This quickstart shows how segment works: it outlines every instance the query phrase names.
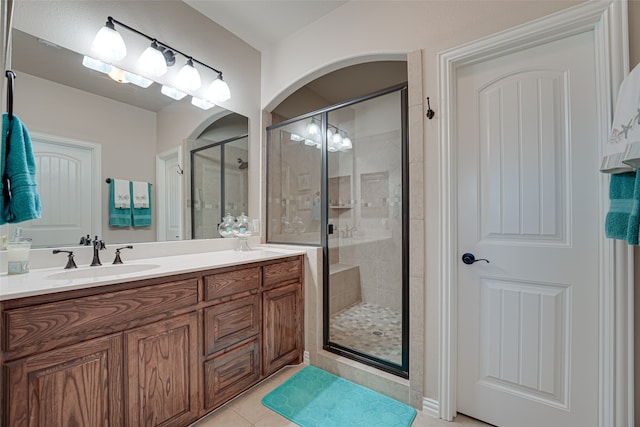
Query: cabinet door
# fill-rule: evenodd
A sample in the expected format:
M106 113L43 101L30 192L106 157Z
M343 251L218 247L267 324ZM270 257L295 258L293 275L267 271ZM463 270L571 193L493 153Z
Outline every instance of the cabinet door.
M263 292L264 321L263 326L263 372L266 377L289 363L301 363L303 350L303 327L301 289L300 282L287 285Z
M238 347L215 356L204 363L204 400L205 410L210 410L220 405L256 383L260 378L260 342L257 337Z
M57 427L80 426L123 426L122 395L122 335L117 334L29 357L6 364L7 380L4 391L8 402L8 421L4 424L14 427Z
M125 398L127 410L125 417L129 426L184 426L197 417L198 409L198 387L197 372L198 364L197 341L197 312L187 314L125 332L125 346L126 370Z

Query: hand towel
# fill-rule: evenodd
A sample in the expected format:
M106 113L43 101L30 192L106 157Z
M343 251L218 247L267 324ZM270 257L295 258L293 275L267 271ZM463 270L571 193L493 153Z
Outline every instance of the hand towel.
M145 183L147 188L147 194L149 203L147 208L134 208L133 200L131 204L132 212L132 225L135 227L144 227L151 226L152 222L151 203L151 183ZM133 193L133 183L131 183L131 190Z
M37 189L36 166L30 136L26 127L15 114L10 122L7 113L3 113L2 122L2 144L0 168L0 176L8 178L0 180L0 191L3 195L0 207L0 224L9 223L15 223L41 218L41 203Z
M623 162L628 146L633 143L640 141L640 63L627 75L621 84L619 90L613 117L612 130L608 142L605 147L605 155L602 161L600 171L606 173L621 173L633 171L633 168Z
M114 227L127 227L131 226L132 220L131 211L130 207L126 209L120 209L115 207L115 179L112 179L110 183L109 211L109 226ZM128 181L124 181L128 183Z
M608 238L624 240L631 244L637 245L638 243L640 224L640 176L635 172L625 173L611 175L609 193L610 203L610 207L605 220L605 233Z
M145 182L137 181L133 181L132 189L132 193L134 208L138 209L145 208L149 208L149 183Z
M113 201L115 209L130 209L130 185L128 180L118 179L112 179L113 187Z

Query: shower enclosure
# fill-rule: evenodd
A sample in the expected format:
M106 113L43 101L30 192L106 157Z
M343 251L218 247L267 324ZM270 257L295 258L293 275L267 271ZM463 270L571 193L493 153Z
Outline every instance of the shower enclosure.
M267 128L267 241L274 243L291 243L323 246L324 268L323 344L325 349L408 378L408 185L406 85L401 85L280 123Z
M219 142L212 143L190 150L191 178L191 193L192 207L191 211L192 239L219 238L218 225L225 214L229 213L235 216L248 212L248 173L247 168L248 138L245 134Z

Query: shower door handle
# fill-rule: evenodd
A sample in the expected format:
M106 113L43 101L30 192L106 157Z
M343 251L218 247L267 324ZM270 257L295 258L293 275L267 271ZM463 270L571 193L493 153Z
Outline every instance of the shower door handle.
M471 253L466 253L462 255L462 262L468 265L474 264L475 262L482 261L489 263L489 260L485 259L476 259L474 255Z
M327 227L327 234L332 235L334 231L334 225L332 224L328 224Z

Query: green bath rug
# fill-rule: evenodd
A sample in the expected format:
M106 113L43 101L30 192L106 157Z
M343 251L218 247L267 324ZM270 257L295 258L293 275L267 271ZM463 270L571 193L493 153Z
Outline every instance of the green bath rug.
M405 404L312 366L307 366L263 398L262 404L303 427L409 427L416 415L416 410Z

